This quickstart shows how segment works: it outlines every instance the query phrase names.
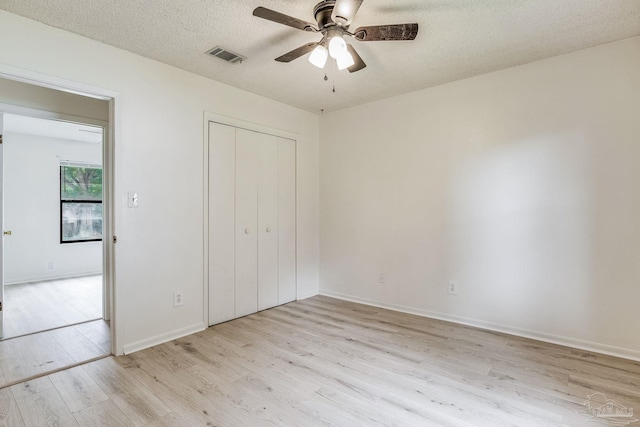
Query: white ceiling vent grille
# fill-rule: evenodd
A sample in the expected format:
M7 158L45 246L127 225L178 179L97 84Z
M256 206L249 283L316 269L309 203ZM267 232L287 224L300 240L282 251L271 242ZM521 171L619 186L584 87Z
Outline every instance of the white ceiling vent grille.
M215 47L207 52L207 54L221 59L227 62L232 63L240 63L247 58L240 55L220 47Z

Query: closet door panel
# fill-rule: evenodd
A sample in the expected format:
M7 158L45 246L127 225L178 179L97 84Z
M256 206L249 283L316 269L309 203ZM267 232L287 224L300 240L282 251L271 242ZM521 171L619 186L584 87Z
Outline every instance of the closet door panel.
M270 135L260 134L260 138L258 150L259 160L258 191L258 310L263 310L278 305L278 187L278 138Z
M296 150L295 141L279 137L278 144L278 225L279 232L278 236L279 242L278 246L279 250L278 262L279 278L279 297L278 304L282 304L296 300L296 212Z
M258 157L257 153L259 134L241 129L236 129L236 170L235 205L236 209L235 256L236 295L235 304L235 318L257 312L257 291L258 249L257 245L258 225L257 213Z
M235 318L235 136L236 128L215 123L209 123L209 261L209 326Z

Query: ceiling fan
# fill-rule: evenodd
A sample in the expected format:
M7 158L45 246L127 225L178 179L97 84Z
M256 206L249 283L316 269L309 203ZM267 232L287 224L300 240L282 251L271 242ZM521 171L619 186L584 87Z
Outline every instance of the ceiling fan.
M329 56L335 59L339 70L346 69L350 72L356 72L366 67L365 63L355 50L353 46L345 41L345 36L359 41L414 40L418 32L418 23L369 26L359 27L352 32L349 31L349 26L364 0L323 0L314 7L313 12L317 25L262 7L258 7L253 11L253 15L265 19L305 31L322 33L323 38L318 42L308 43L285 54L275 59L279 62L290 62L312 51L309 60L312 64L323 69Z

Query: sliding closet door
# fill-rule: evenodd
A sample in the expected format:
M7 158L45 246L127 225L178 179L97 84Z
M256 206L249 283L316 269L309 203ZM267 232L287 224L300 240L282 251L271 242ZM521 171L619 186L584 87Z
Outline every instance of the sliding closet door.
M296 300L296 206L295 202L296 188L296 152L295 141L278 137L278 258L278 304L282 304Z
M259 156L258 191L258 310L263 310L278 305L278 237L279 233L278 210L278 137L264 134L257 134L259 138L257 155Z
M209 324L216 324L235 318L235 164L235 140L236 128L211 122L209 126L209 258Z
M236 129L236 167L235 206L236 210L235 241L235 296L235 317L240 317L256 312L258 308L257 301L258 285L258 245L257 241L258 231L258 153L260 139L257 133L241 129Z

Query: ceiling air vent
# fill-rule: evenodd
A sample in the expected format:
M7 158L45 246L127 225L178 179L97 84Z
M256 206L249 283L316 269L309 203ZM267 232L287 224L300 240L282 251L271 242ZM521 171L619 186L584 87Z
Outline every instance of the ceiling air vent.
M242 56L230 51L220 47L216 47L207 52L207 54L221 59L230 63L240 63L246 58Z

